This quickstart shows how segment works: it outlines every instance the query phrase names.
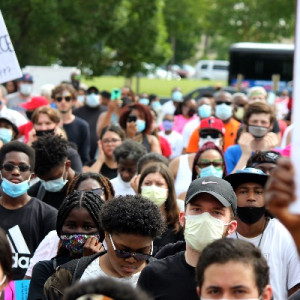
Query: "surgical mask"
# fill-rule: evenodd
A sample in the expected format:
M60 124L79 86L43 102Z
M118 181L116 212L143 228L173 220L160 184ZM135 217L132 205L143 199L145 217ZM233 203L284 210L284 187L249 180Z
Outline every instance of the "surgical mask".
M62 247L68 250L71 254L71 256L82 256L83 254L83 248L86 242L89 237L95 237L99 240L100 240L100 236L98 233L92 234L76 233L72 233L74 234L61 234L60 239L62 243Z
M265 215L265 208L264 206L262 207L237 207L237 214L240 220L244 222L245 223L250 225L255 223Z
M150 186L142 186L141 189L141 194L142 196L147 198L154 203L159 207L167 200L168 194L168 189L155 186L156 185L152 185Z
M40 178L41 183L45 189L46 191L51 192L57 192L61 190L65 186L68 181L63 179L63 176L60 176L62 177L53 180L45 181L41 179Z
M12 137L13 133L11 129L4 128L0 128L0 140L2 140L4 144L7 143L12 140Z
M249 125L248 126L248 132L252 134L255 138L261 138L263 137L268 133L269 129L269 128L261 126Z
M153 109L158 109L162 106L160 102L158 101L153 101L151 105Z
M215 167L211 165L202 169L200 169L200 177L198 174L198 178L201 178L210 176L214 176L220 178L222 178L223 174L223 170Z
M20 93L27 96L28 95L30 95L32 91L32 84L26 83L22 83L20 86Z
M4 193L13 198L16 198L26 193L30 186L29 181L30 183L30 175L29 179L22 182L16 184L16 183L11 182L4 178L2 178L2 180L1 186ZM2 173L1 176L2 177Z
M47 134L51 135L54 135L55 131L54 129L50 129L48 130L36 130L36 136L41 137L39 136L49 135Z
M169 120L163 120L162 124L164 129L167 131L171 131L174 125L174 122Z
M182 102L183 97L182 92L178 91L174 91L172 94L171 98L176 102Z
M139 103L143 104L147 106L149 105L149 99L145 98L140 98L139 101Z
M224 226L230 225L219 219L212 217L207 211L199 215L189 215L184 218L186 219L185 226L184 235L186 243L192 248L197 251L200 252L209 244L218 239L222 238L224 234Z
M77 101L81 103L83 103L85 99L85 95L77 95Z
M239 120L241 121L243 119L244 113L244 107L238 107L236 112L235 113L235 117Z
M137 130L139 133L144 131L146 127L146 122L143 120L137 119L136 123L137 129Z
M206 138L200 138L198 145L199 149L206 143L209 142L213 142L216 146L221 147L221 140L223 139L219 138L212 138L212 137L208 135Z
M224 103L218 105L216 105L216 108L215 113L216 117L224 121L230 119L232 115L233 110L231 105L228 105Z
M92 93L86 96L86 104L91 107L95 107L100 105L100 96L94 93Z
M199 107L198 108L198 113L201 119L207 118L211 116L212 112L212 108L211 106L207 104L204 104Z

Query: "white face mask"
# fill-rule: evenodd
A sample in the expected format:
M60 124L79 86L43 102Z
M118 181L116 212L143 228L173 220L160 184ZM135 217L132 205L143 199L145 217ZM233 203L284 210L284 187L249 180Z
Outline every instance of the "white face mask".
M197 215L191 215L185 216L186 221L185 224L184 236L187 244L192 248L198 252L202 252L202 251L206 246L214 241L223 237L224 231L224 226L231 224L227 223L219 219L213 217L207 212Z
M217 146L221 148L222 148L221 145L221 140L223 139L219 138L212 138L212 137L208 135L206 138L201 138L199 139L198 148L200 149L204 144L208 142L212 142Z
M26 96L31 94L32 90L32 84L26 83L22 83L20 86L20 90L21 94L26 95Z
M159 207L167 200L168 194L168 189L155 186L156 185L152 185L150 186L142 186L141 189L141 195L146 198L147 198L154 203Z

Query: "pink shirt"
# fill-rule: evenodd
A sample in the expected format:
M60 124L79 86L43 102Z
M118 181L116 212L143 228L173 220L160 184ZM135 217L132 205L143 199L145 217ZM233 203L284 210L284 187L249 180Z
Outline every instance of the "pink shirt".
M187 119L182 114L174 116L174 125L173 130L179 132L181 135L183 130L183 129L186 124L191 121L195 119L200 118L196 115L195 115L192 117Z

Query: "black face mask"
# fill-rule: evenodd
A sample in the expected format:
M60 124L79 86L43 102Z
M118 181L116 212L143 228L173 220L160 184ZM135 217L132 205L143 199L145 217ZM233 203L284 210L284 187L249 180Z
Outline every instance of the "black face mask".
M25 111L25 113L28 119L31 120L31 117L33 113L33 111Z
M196 110L194 109L189 109L188 114L189 117L195 116L194 115L196 112Z
M237 207L237 214L240 220L249 225L256 223L265 213L265 208L264 206L262 207Z
M49 135L47 134L51 135L54 135L54 129L49 129L51 130L36 130L36 136L41 137L39 136Z

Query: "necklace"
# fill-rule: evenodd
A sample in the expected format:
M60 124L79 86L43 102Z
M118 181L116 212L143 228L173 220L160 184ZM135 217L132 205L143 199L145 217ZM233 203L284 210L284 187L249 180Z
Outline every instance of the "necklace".
M266 218L265 219L263 230L258 244L257 248L261 248L260 247L264 233L265 230L269 220L269 218L270 217ZM239 239L237 232L237 230L236 232L235 230L236 238Z

